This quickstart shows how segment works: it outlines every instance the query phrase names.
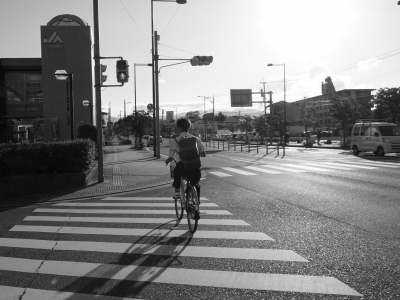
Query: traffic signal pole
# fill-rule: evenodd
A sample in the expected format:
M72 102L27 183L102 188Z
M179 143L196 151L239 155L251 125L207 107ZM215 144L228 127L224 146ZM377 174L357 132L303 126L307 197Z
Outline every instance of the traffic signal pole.
M155 123L155 127L154 146L155 155L159 160L160 156L160 147L159 134L160 130L159 125L159 95L158 68L158 52L157 35L157 31L154 31L153 39L154 47L154 72L153 77L154 75L155 91L156 91L155 96L155 111L153 115L155 120L154 125Z

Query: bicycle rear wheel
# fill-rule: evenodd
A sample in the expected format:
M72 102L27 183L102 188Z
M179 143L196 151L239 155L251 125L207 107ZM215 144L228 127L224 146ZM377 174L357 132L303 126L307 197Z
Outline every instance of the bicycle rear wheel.
M185 201L184 182L181 177L180 197L178 198L174 197L175 203L175 210L178 220L181 220L183 216L184 208L183 202Z
M197 230L198 222L198 221L200 217L199 212L198 197L196 189L194 186L190 185L187 192L186 199L187 215L187 219L189 230L192 234L193 233Z

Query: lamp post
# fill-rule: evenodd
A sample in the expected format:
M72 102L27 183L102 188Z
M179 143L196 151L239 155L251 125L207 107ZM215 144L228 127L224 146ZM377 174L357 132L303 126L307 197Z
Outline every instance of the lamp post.
M159 140L157 126L158 128L158 120L155 118L158 118L158 103L158 99L156 99L156 95L158 92L158 88L155 81L158 80L158 66L158 52L156 55L154 52L154 47L157 40L156 34L154 30L153 19L154 19L153 12L153 1L162 2L175 2L179 4L186 4L186 0L151 0L151 30L152 46L151 50L152 56L152 76L153 98L153 106L155 110L153 121L153 133L155 146L154 149L154 156L158 158L160 156L157 150L159 147L158 138Z
M69 89L68 95L69 93L68 102L69 106L68 106L70 114L71 135L71 140L74 140L74 119L73 92L73 74L69 73L68 73L64 70L56 70L55 74L54 74L57 80L67 81L68 79L69 83L69 86L67 82L67 88L69 87L68 91Z
M285 127L284 133L286 136L286 93L285 76L285 63L283 64L269 64L266 66L283 66L284 68L284 129ZM283 154L285 157L285 147L286 143L284 138L283 149Z
M124 101L124 118L126 118L126 104L129 103L133 103L131 102L125 102L125 98Z

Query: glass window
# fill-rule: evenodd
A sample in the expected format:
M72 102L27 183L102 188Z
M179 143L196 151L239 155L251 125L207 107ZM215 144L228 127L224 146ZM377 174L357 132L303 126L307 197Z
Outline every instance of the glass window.
M18 74L6 74L6 81L9 82L24 82L24 74L20 73L16 73Z
M375 133L378 133L378 131L376 127L371 127L370 132L370 136L375 136Z
M360 128L362 127L354 127L353 129L352 136L359 136L360 132Z
M24 105L25 103L25 101L24 90L7 89L7 104L17 104Z
M26 78L27 82L41 82L42 80L42 75L40 74L26 74Z
M363 136L364 136L366 132L369 127L365 126L362 126L361 129L360 135Z
M379 130L383 137L384 136L400 136L400 127L396 126L379 126Z
M26 92L27 102L31 104L38 103L42 103L43 101L43 91L41 90L27 90Z

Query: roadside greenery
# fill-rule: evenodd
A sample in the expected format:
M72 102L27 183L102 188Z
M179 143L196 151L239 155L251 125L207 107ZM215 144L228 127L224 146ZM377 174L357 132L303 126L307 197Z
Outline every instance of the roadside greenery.
M373 112L374 118L379 119L385 119L389 122L394 123L400 126L400 88L382 88L378 90L372 101L375 108Z

